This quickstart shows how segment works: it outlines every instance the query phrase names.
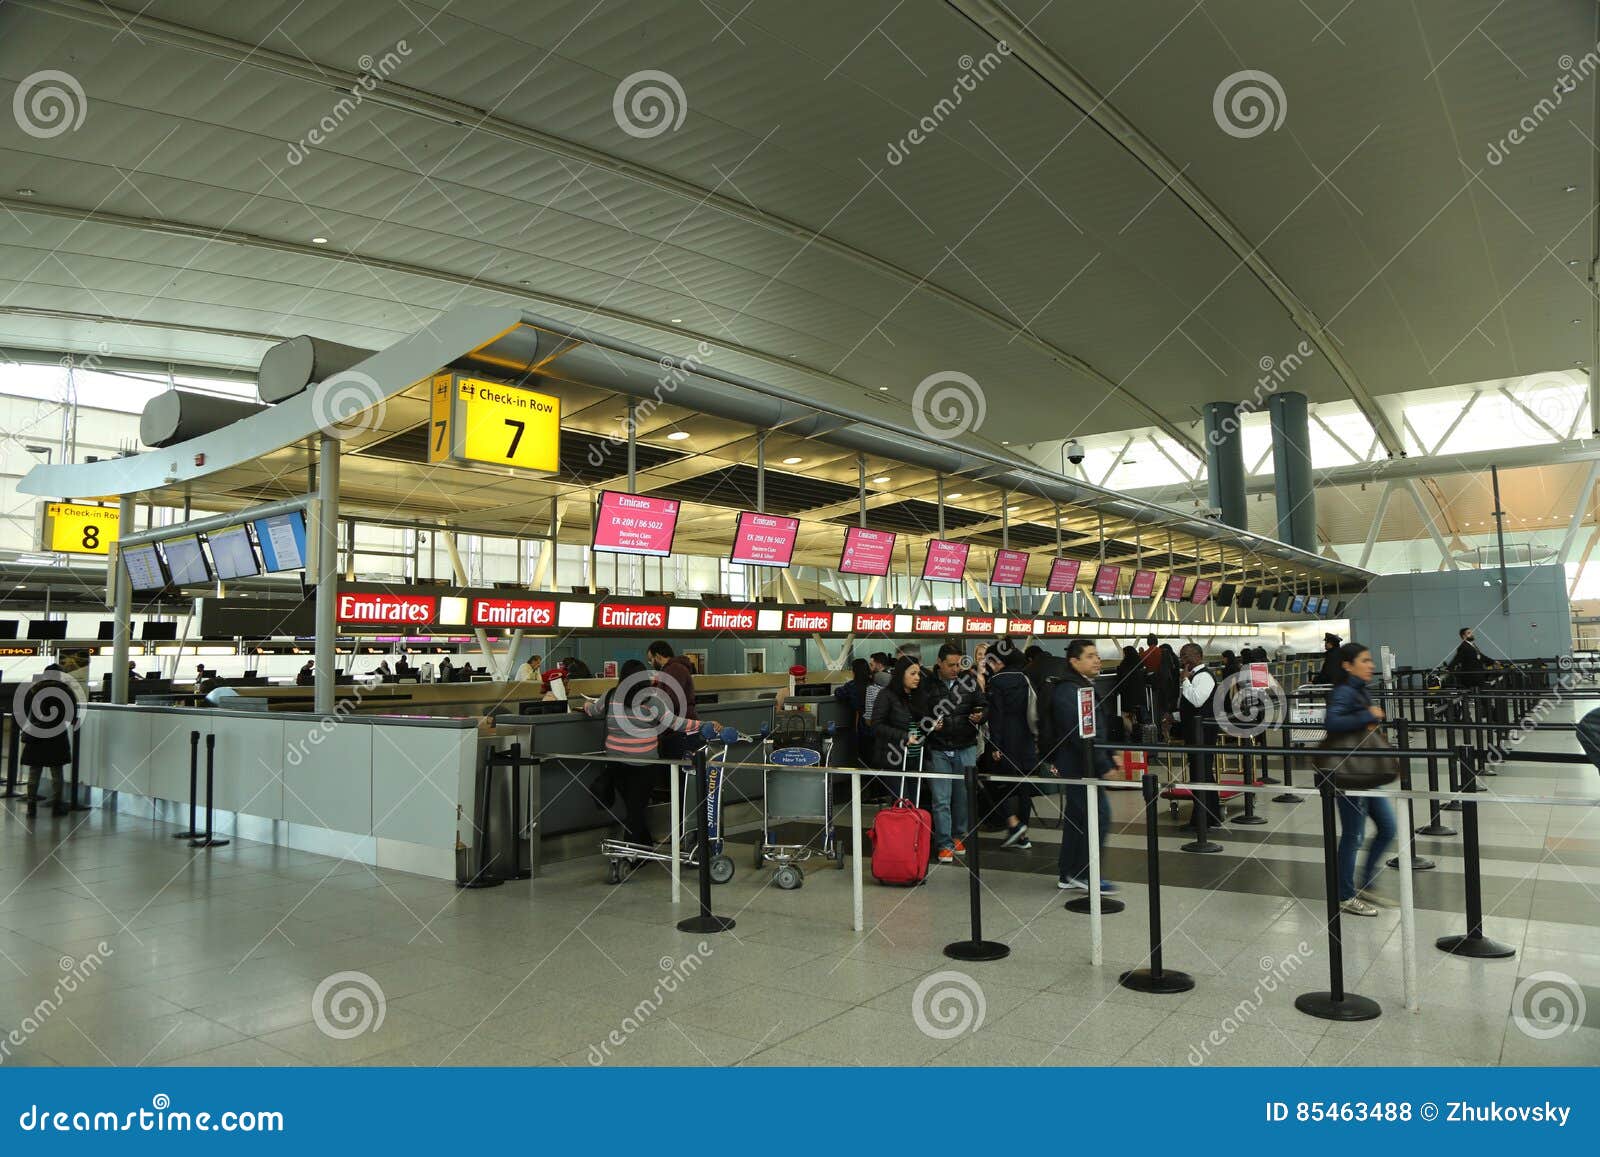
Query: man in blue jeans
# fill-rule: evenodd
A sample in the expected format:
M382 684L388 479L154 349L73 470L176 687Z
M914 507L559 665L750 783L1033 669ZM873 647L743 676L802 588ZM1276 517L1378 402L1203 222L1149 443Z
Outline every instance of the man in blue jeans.
M984 716L987 700L961 647L948 643L940 648L926 699L930 718L926 730L927 771L963 776L977 761L977 726ZM934 841L940 863L950 863L966 850L962 838L968 827L969 809L965 782L947 779L931 780Z

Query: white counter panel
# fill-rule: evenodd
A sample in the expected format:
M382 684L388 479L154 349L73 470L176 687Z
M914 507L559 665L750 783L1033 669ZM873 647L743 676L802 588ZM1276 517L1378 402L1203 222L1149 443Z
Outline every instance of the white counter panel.
M453 850L457 825L457 792L463 769L473 767L478 747L476 731L372 725L372 834L378 838L414 843Z
M151 714L152 725L147 790L143 793L156 798L179 801L186 804L189 800L190 735L194 730L200 733L197 763L197 799L203 804L206 761L206 738L211 726L211 719L201 716L171 716Z
M288 724L263 714L260 718L218 717L212 725L216 739L216 807L249 815L271 819L282 819L284 812L284 794L282 774L286 732L293 732L297 739L307 725L300 723Z
M282 751L283 818L293 823L305 824L340 832L365 835L373 831L372 763L373 725L331 723L327 729L316 728L308 731L285 724Z

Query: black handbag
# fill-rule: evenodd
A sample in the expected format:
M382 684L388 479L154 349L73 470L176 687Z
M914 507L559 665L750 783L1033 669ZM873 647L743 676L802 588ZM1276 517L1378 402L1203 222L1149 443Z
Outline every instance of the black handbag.
M1380 729L1328 733L1318 746L1312 761L1317 770L1331 775L1336 786L1348 790L1369 790L1383 787L1399 777L1399 764L1386 737Z

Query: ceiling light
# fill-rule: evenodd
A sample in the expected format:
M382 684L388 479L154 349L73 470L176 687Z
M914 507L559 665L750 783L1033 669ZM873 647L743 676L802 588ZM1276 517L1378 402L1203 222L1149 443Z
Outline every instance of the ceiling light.
M316 236L311 239L311 243L318 245L324 245L328 243L328 239L326 237Z
M679 441L689 438L690 434L687 431L677 430L670 432L667 436L668 440Z
M954 492L945 496L947 500L955 500L963 498L964 494L961 492Z
M889 476L880 476L873 479L875 484L888 484L891 480Z
M1569 193L1569 194L1578 191L1578 186L1569 184L1564 187L1564 192Z
M1571 267L1576 267L1580 262L1576 259L1569 259L1566 263Z
M879 392L888 392L889 387L885 386L879 386L878 389Z
M787 457L782 460L783 464L788 465L795 465L799 464L804 460L800 457L796 456L790 456L792 457Z
M669 319L671 324L678 324L682 322L682 319L678 317L674 317Z
M18 188L15 193L20 197L30 198L36 195L34 190L31 188Z
M1575 318L1570 320L1570 324L1575 325L1581 324L1581 319Z

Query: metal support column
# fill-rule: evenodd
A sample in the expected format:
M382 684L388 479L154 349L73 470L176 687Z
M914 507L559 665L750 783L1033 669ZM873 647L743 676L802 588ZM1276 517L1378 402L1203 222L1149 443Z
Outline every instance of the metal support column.
M1278 538L1289 545L1314 554L1320 549L1316 534L1316 506L1309 437L1309 410L1306 395L1296 391L1280 391L1268 399L1274 466Z
M1209 506L1221 512L1221 522L1236 528L1248 530L1248 514L1246 502L1246 476L1242 453L1242 423L1236 402L1209 402L1202 408L1206 443Z
M111 703L127 704L129 692L129 676L128 669L130 650L132 595L131 579L119 559L112 573L114 616L112 687ZM135 523L135 502L132 495L123 495L119 501L119 536L126 537L137 530Z
M323 434L320 444L318 479L319 483L316 529L318 546L315 603L316 636L314 650L314 710L320 714L331 714L335 708L336 644L337 631L336 612L339 561L338 554L339 490L340 480L340 442L331 436Z
M637 401L629 400L626 413L627 433L627 485L629 493L634 493L636 488L637 452Z

